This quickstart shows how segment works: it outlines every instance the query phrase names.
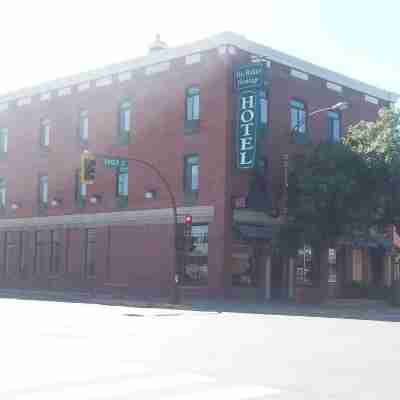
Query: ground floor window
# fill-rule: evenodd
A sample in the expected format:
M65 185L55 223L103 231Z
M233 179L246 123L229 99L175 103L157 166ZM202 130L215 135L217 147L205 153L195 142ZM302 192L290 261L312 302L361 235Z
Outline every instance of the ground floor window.
M240 253L234 253L232 259L232 286L248 287L252 287L256 286L256 273L255 275L256 263L254 257L250 254L246 252Z
M312 247L305 245L304 247L298 250L296 261L296 282L300 284L310 284L312 281Z
M336 283L337 281L337 265L336 258L337 260L336 254L336 250L332 248L329 249L328 258L328 263L329 267L328 276L328 282L331 283Z
M6 275L10 274L14 274L21 269L21 260L22 252L21 254L22 249L20 245L21 237L19 232L15 232L11 231L12 232L4 232L4 271Z
M85 230L85 272L87 277L94 277L95 275L96 250L96 229L91 228Z
M191 235L191 246L185 253L183 256L183 268L181 280L182 284L189 285L204 285L208 283L208 225L193 225Z

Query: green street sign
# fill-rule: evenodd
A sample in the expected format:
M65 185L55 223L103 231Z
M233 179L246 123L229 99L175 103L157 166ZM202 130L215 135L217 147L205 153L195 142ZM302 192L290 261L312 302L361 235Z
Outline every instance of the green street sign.
M128 166L128 160L121 159L115 158L117 159L107 158L105 159L104 160L104 164L105 168L121 168L119 169L127 168Z

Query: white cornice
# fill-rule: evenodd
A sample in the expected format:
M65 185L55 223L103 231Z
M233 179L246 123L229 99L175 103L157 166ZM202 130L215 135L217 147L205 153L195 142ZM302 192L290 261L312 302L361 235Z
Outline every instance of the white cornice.
M108 76L147 67L160 63L165 63L177 58L184 57L196 53L207 51L227 45L232 45L250 53L263 56L274 62L280 63L303 72L325 79L330 82L348 87L365 94L379 98L387 101L394 102L400 98L400 95L381 89L337 73L302 60L249 40L242 36L231 32L223 32L212 37L189 44L173 48L162 50L148 54L147 56L108 66L76 75L47 82L37 86L20 90L0 96L0 104L15 100L24 97L29 97L65 87L76 85L85 82L99 79Z
M0 230L20 231L27 230L59 228L74 228L104 226L157 224L157 225L173 223L173 215L171 207L161 209L152 209L110 212L87 214L78 214L54 216L5 219L0 219ZM191 214L194 223L211 223L214 219L214 206L196 206L192 207L178 207L178 222L182 223L186 214Z

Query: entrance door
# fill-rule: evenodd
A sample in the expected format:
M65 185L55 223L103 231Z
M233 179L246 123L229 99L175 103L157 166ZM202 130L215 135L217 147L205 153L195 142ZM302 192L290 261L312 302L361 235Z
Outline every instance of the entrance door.
M281 299L286 297L286 292L284 282L285 273L284 275L285 269L283 259L283 257L277 254L273 254L271 258L271 299Z

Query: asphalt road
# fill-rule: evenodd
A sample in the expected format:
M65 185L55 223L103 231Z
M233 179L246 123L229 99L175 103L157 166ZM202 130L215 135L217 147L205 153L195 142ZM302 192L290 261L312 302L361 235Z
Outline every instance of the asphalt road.
M311 317L202 312L133 308L85 304L5 299L0 299L0 400L41 400L154 399L171 400L318 399L398 399L400 394L399 383L400 359L400 323Z

